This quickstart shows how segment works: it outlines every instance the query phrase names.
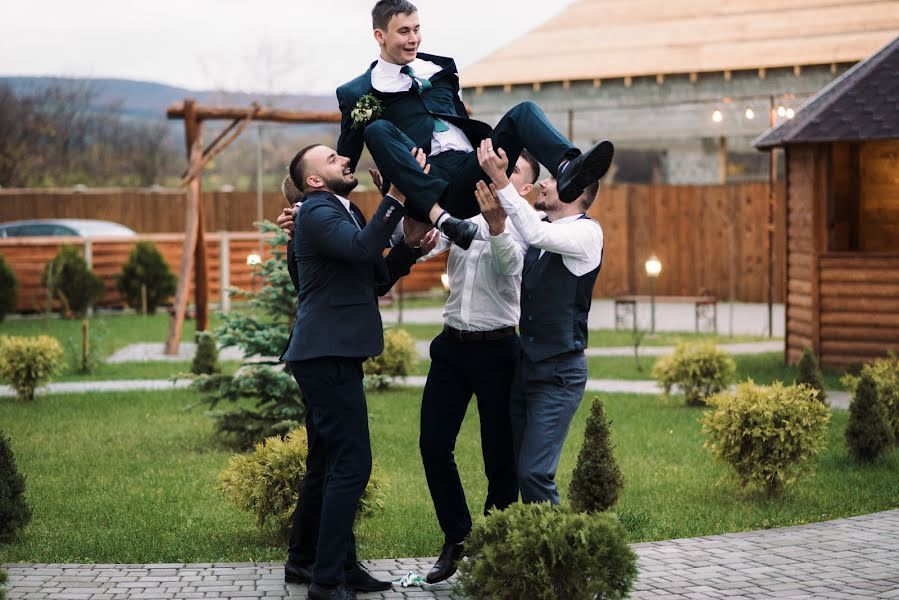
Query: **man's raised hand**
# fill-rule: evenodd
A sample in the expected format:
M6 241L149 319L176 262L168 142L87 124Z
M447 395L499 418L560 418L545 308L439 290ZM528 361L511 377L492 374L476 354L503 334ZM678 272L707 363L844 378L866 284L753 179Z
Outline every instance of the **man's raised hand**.
M296 205L292 207L286 207L282 209L282 213L276 218L276 223L281 229L285 231L289 239L292 239L295 225L294 221L299 207Z
M488 187L486 183L482 181L478 181L476 187L475 195L480 209L480 211L488 225L491 236L499 235L505 231L505 222L507 214L499 202L496 193L495 188L492 184Z
M481 143L477 150L477 156L479 164L484 172L488 175L495 186L500 189L504 188L510 183L506 174L509 164L508 157L503 149L499 148L494 151L491 138L485 138Z

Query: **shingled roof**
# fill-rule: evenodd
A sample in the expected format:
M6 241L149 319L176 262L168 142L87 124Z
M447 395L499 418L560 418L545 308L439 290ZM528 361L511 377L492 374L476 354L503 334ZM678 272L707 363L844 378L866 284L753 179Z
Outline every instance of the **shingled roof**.
M800 108L793 119L784 122L768 130L753 142L754 146L761 149L790 144L883 139L899 139L899 36L869 58L859 63L823 89Z
M853 63L865 58L891 40L899 29L899 1L893 0L645 0L576 0L549 20L461 71L463 87L469 87L662 75Z

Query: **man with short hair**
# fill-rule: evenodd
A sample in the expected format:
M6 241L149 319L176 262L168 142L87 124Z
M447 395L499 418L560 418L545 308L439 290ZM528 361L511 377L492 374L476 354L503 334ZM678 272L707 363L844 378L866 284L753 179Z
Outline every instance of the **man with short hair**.
M404 195L392 187L367 225L362 212L345 198L357 184L347 158L320 144L303 148L291 162L290 177L296 189L305 194L297 216L290 255L295 262L295 283L298 293L297 319L282 359L287 361L306 402L309 446L306 472L297 507L285 575L286 582L309 583L309 599L355 600L354 591L382 591L391 588L391 582L377 580L357 562L352 529L358 504L370 476L372 460L361 362L383 352L383 331L376 295L385 293L401 275L406 275L420 252L406 243L397 244L385 258L382 252L404 212Z
M488 486L484 510L504 509L519 498L512 441L509 397L514 367L519 353L519 340L515 330L519 317L519 295L522 261L526 247L499 204L492 204L470 220L478 226L479 236L466 251L443 238L424 260L449 249L447 268L450 293L444 308L444 329L432 342L430 348L431 363L422 399L419 443L426 477L438 520L444 535L444 543L438 559L426 578L428 584L443 581L454 574L464 550L464 541L473 526L454 456L455 443L472 395L477 397L484 468ZM539 163L524 150L515 164L510 180L520 195L528 195L540 172Z
M454 59L417 52L422 38L416 6L405 0L379 0L372 10L374 36L380 47L380 56L365 73L337 89L337 98L342 117L338 152L349 157L354 169L365 144L387 183L395 183L410 198L407 208L412 218L433 223L463 249L468 247L477 230L474 224L451 216L464 218L476 215L479 209L474 197L475 183L486 178L478 163L473 148L488 138L506 150L512 167L524 147L558 179L559 196L563 202L572 202L588 186L604 175L611 162L614 147L607 141L601 142L584 154L553 127L542 111L533 102L524 102L511 109L494 128L482 122L470 119L460 97L458 74ZM412 147L424 148L432 168L430 174L422 173L408 154Z
M508 159L502 147L495 152L490 140L486 138L477 151L479 163L492 181L501 204L528 247L522 266L520 334L522 351L516 366L511 397L513 435L519 485L523 502L561 502L554 478L568 428L583 396L587 378L587 320L592 300L592 291L601 266L603 250L603 233L600 225L586 215L597 194L598 183L588 186L574 203L565 203L560 200L556 178L550 177L539 183L540 192L533 208L545 212L547 222L541 220L524 198L518 194L506 175ZM486 206L494 201L491 189L479 181L477 194L480 202Z

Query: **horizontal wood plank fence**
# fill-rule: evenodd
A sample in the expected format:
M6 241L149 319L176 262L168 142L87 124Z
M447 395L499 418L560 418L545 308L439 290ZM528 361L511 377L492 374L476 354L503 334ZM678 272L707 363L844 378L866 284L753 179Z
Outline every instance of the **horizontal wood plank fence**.
M656 286L656 294L667 296L694 296L701 292L727 298L751 302L764 302L768 295L767 229L768 185L749 183L718 186L651 186L625 185L603 186L589 214L601 222L605 235L603 268L595 289L595 295L649 294L650 286L643 264L654 253L664 266ZM81 192L69 190L0 190L0 222L28 218L98 218L122 223L141 233L139 238L155 241L175 273L180 263L185 213L183 192L168 190L91 190ZM259 235L251 232L258 213L255 192L203 192L211 299L220 299L223 276L234 286L249 287L253 282L245 256L258 248ZM63 243L85 245L79 238L30 238L0 241L0 252L12 266L20 282L20 310L40 310L47 304L46 293L40 283L41 271ZM106 280L108 289L103 306L122 305L114 289L114 276L126 260L132 241L119 239L93 240L91 254L95 271ZM405 294L439 287L446 256L416 266L402 284ZM772 290L774 302L784 302L784 236L775 234ZM285 205L280 193L268 192L264 196L263 214L272 221ZM351 198L370 217L381 198L374 192L355 192ZM784 231L783 184L775 189L775 231ZM228 272L221 271L223 248L228 253Z

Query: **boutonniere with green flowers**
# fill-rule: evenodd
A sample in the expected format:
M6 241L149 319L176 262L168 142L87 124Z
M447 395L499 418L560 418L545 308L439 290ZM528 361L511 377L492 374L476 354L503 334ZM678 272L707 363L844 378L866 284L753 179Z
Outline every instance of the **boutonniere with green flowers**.
M357 102L355 108L351 111L352 124L353 128L357 129L362 128L373 120L380 118L383 112L383 106L379 99L371 94L364 94Z

